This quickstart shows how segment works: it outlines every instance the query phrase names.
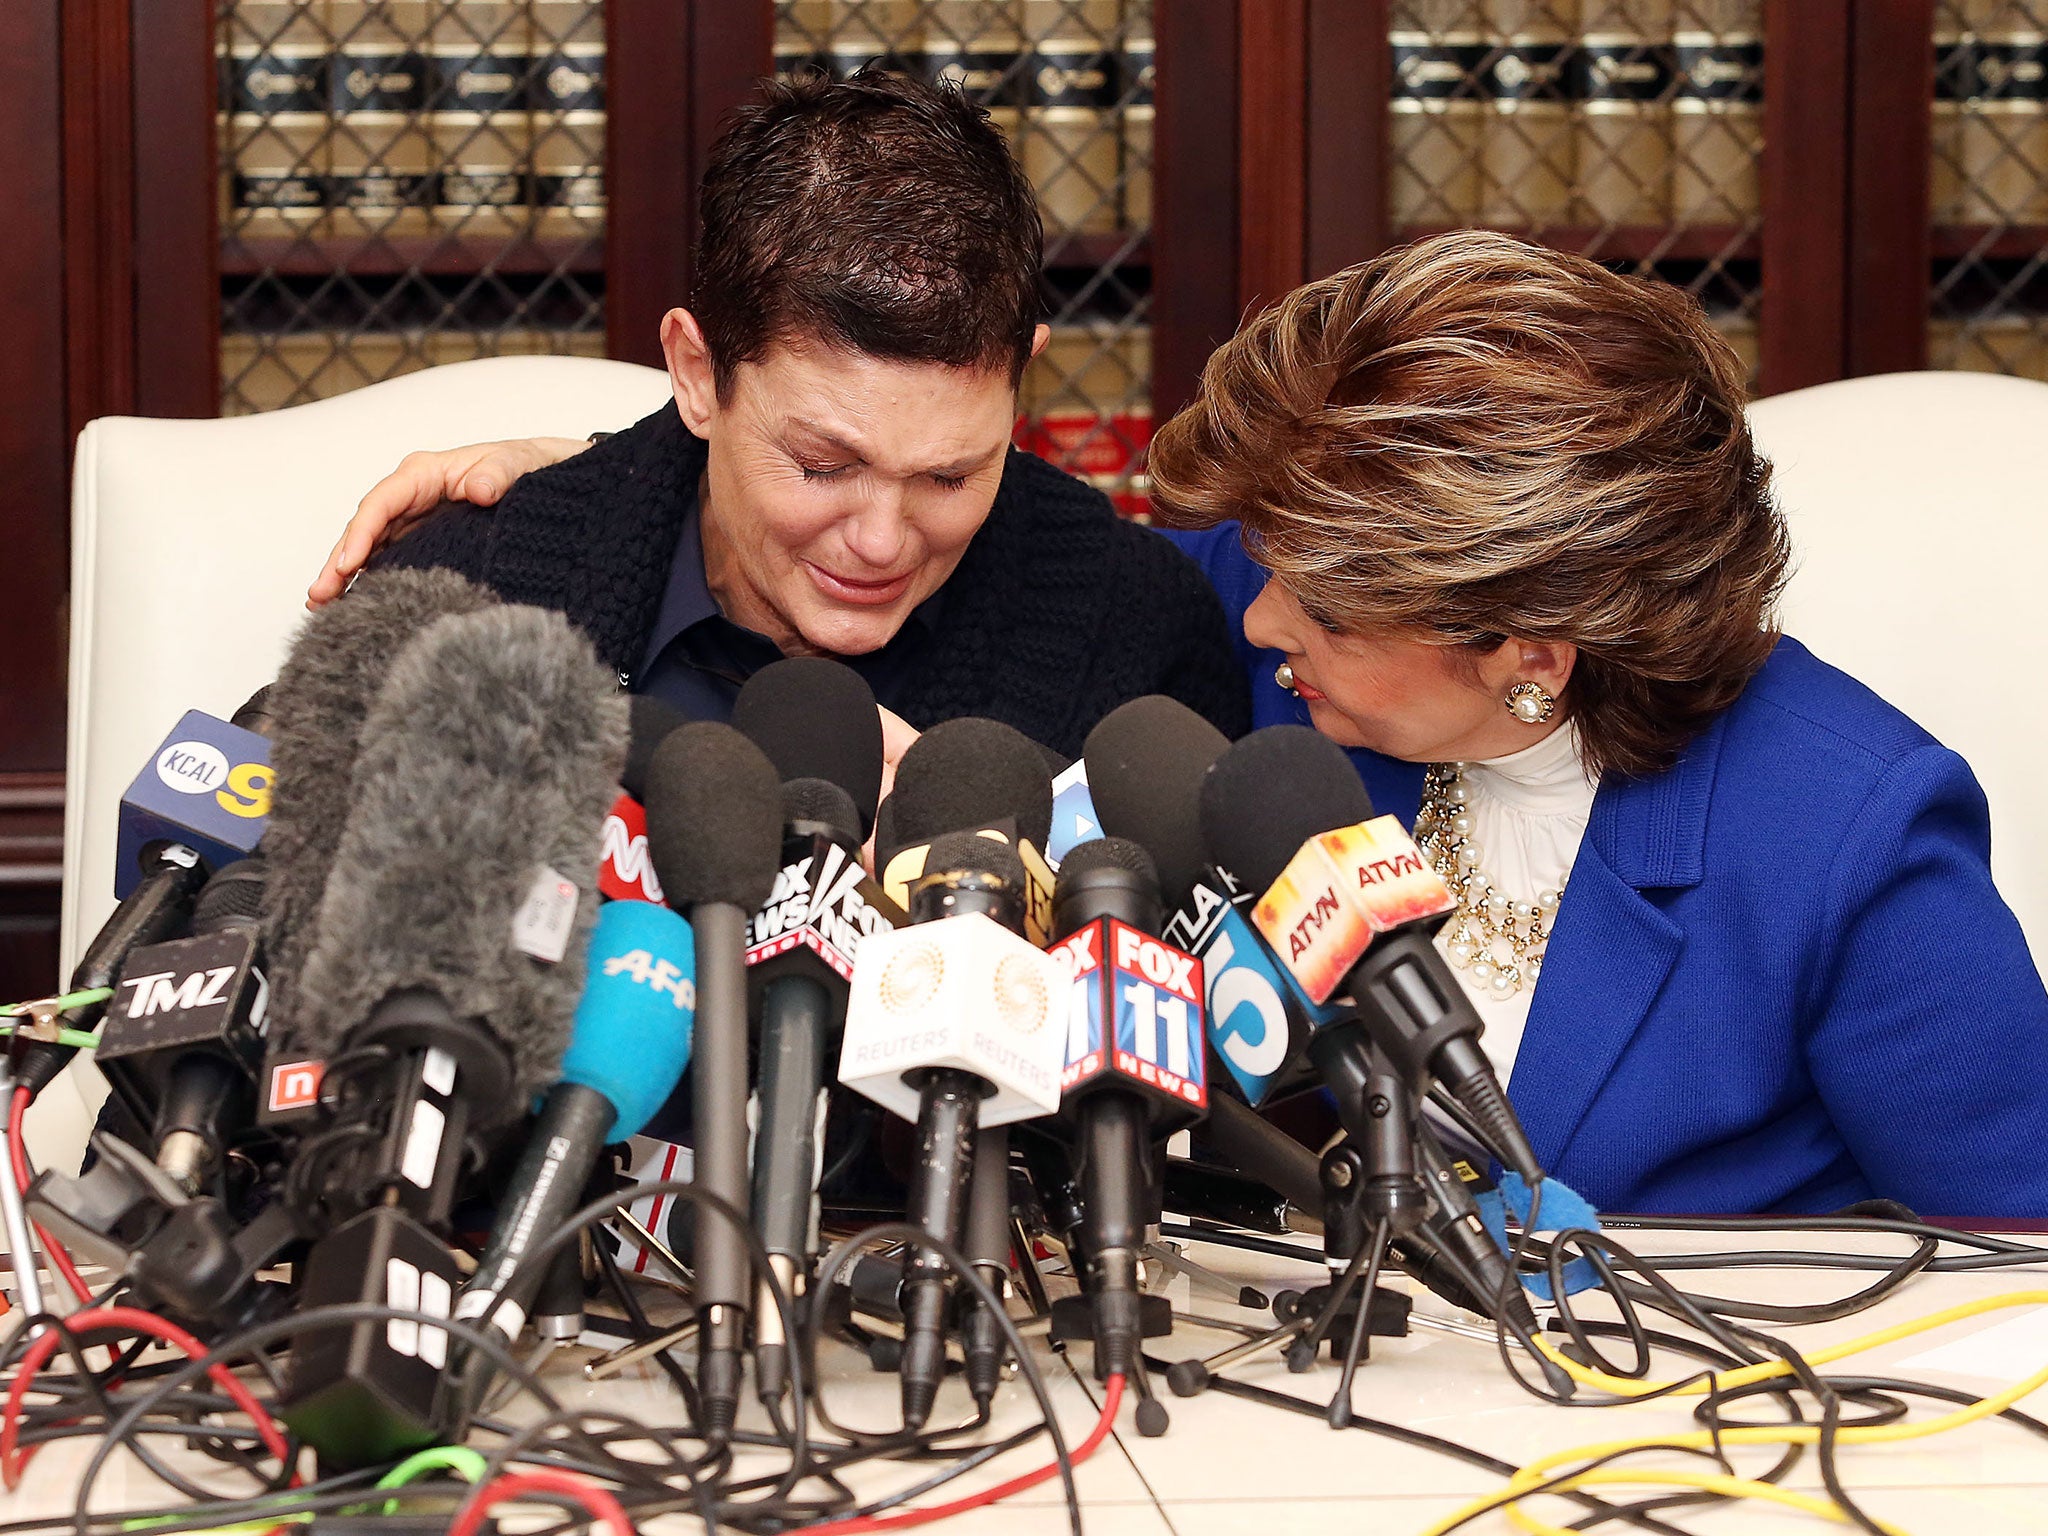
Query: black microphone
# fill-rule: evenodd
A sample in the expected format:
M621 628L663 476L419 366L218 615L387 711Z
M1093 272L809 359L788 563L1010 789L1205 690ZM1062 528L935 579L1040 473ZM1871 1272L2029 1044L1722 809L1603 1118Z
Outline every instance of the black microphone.
M140 1123L154 1126L150 1149L159 1168L190 1196L209 1188L222 1168L231 1126L248 1123L268 1020L268 987L262 949L260 912L268 866L260 855L230 864L209 879L195 904L188 937L135 950L125 964L94 1056L112 1088Z
M1056 963L1022 937L1024 865L1009 842L972 833L951 833L932 841L925 871L911 890L910 927L870 938L854 977L839 1067L840 1081L918 1126L919 1154L909 1183L908 1220L957 1245L967 1218L968 1175L979 1130L1049 1113L1058 1107L1067 985ZM947 1270L935 1251L916 1248L905 1270L901 1305L905 1329L901 1365L905 1426L919 1428L929 1417L943 1373Z
M375 571L359 578L341 599L309 615L299 630L263 707L272 718L270 761L275 774L264 844L269 871L263 916L273 986L272 1009L280 1036L293 1031L295 985L312 941L315 920L351 802L351 777L370 706L405 644L436 619L496 604L495 596L450 571Z
M880 715L871 687L853 668L827 658L801 657L777 661L755 673L741 689L735 701L731 723L765 752L782 782L813 778L836 785L850 798L859 817L857 847L873 831L883 769L883 752Z
M560 1071L593 924L599 830L626 752L627 706L586 638L561 615L525 606L493 606L438 618L403 647L362 722L350 793L299 980L295 1045L328 1062L329 1123L302 1141L284 1195L317 1231L324 1219L347 1218L315 1241L304 1269L302 1305L378 1303L447 1315L462 1279L441 1239L461 1179ZM438 1395L450 1352L445 1330L366 1323L320 1331L299 1342L281 1404L284 1420L337 1468L387 1461L444 1433Z
M930 841L951 832L978 831L996 835L1016 847L1026 870L1023 936L1041 947L1051 940L1050 894L1053 875L1042 854L1051 832L1053 794L1046 756L1040 747L1016 729L986 718L964 717L933 726L905 752L875 840L876 866L884 889L905 906L910 885L929 868Z
M1254 918L1282 965L1311 997L1347 996L1374 1041L1408 1077L1419 1100L1431 1075L1441 1080L1475 1118L1506 1161L1533 1186L1544 1177L1533 1150L1478 1042L1484 1024L1431 941L1455 900L1392 817L1375 819L1369 795L1342 749L1307 727L1275 725L1236 742L1207 772L1200 799L1204 839L1214 859L1262 893ZM1329 1053L1363 1047L1340 1022L1309 1044L1328 1082ZM1361 1103L1340 1093L1338 1109L1355 1141L1371 1139Z
M779 781L771 761L748 738L728 725L698 721L671 732L652 756L647 783L649 851L671 904L687 911L694 933L697 1009L692 1075L695 1182L741 1211L748 1201L747 1137L748 1055L746 951L748 920L773 889L780 857L783 822ZM698 1388L703 1401L706 1436L716 1444L728 1439L737 1415L744 1328L752 1290L745 1242L729 1223L701 1213L696 1226L696 1303L700 1322Z
M869 935L907 925L908 919L865 874L860 861L859 813L845 789L822 778L793 778L782 785L785 834L782 868L767 902L749 924L747 956L752 1012L758 1024L757 1116L751 1213L778 1280L793 1299L808 1289L815 1238L816 1199L829 1067L844 1021L850 979ZM787 1390L787 1344L765 1280L755 1315L756 1387L765 1402L779 1402Z
M1138 1267L1147 1228L1157 1217L1149 1175L1154 1140L1201 1119L1207 1105L1200 967L1195 959L1158 940L1163 906L1157 869L1147 851L1129 839L1105 838L1075 846L1063 862L1054 893L1054 923L1060 940L1050 952L1075 980L1060 1114L1076 1130L1083 1189L1086 1280L1093 1311L1098 1377L1137 1372L1144 1328Z
M137 1298L201 1331L247 1323L265 1298L255 1279L299 1234L290 1212L274 1202L244 1225L241 1194L225 1177L228 1154L249 1144L268 993L259 929L264 860L257 856L228 865L207 883L194 910L190 937L136 949L127 960L95 1054L113 1092L139 1125L150 1126L147 1165L103 1133L95 1136L96 1161L76 1178L44 1173L33 1197L45 1220L75 1247L120 1268Z
M826 1066L843 1024L849 980L865 934L908 921L861 869L860 848L873 825L883 768L880 714L868 683L848 666L825 658L805 657L777 661L751 676L736 698L732 723L762 750L783 780L783 865L767 904L750 922L747 953L753 1016L758 1020L758 1112L752 1187L752 1216L785 1293L799 1299L809 1282ZM765 1402L779 1402L787 1391L787 1345L764 1278L755 1317L757 1391Z

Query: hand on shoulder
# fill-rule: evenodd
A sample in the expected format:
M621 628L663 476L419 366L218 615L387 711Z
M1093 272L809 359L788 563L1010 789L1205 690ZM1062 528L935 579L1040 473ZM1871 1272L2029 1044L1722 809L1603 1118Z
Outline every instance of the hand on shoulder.
M372 554L446 501L463 501L479 506L493 506L516 479L531 471L558 463L588 447L586 440L550 437L487 442L448 450L411 452L364 497L307 593L307 608L316 609L338 597Z

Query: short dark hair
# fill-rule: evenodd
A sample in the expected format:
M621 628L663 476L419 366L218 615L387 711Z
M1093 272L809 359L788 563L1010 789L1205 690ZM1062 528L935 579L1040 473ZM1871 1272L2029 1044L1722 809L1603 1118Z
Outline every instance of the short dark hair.
M713 149L700 194L700 230L693 301L723 397L739 364L759 360L772 342L816 340L886 359L1008 370L1014 385L1027 361L1038 316L1042 225L1031 187L987 113L949 85L932 86L867 69L840 83L814 72L765 83L756 99L734 113Z

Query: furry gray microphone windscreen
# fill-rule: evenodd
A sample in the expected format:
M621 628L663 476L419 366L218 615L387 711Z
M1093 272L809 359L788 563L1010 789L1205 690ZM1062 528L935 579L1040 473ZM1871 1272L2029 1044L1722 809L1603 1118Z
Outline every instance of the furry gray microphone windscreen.
M399 652L425 627L443 617L496 605L496 597L452 572L399 570L361 577L342 599L312 614L300 629L266 703L272 717L271 762L276 776L263 846L268 872L263 911L266 945L273 976L272 1017L280 1035L291 1030L295 985L349 806L350 781L367 715Z
M603 819L614 797L628 739L628 703L584 636L557 613L509 604L440 618L404 648L364 722L346 813L301 970L292 1043L309 1054L328 1058L360 1040L392 998L421 991L441 998L453 1016L481 1022L509 1057L512 1092L502 1104L474 1106L478 1116L510 1118L555 1078L582 985L585 950L597 907L596 879ZM534 897L574 888L574 915L541 940L557 958L536 957Z

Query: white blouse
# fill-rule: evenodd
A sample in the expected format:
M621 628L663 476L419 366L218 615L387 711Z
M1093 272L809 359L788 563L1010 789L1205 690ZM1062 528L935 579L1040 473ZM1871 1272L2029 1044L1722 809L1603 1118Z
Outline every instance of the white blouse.
M1464 763L1462 779L1469 791L1477 865L1497 890L1519 901L1533 901L1540 891L1560 888L1573 865L1589 819L1598 780L1581 763L1577 726L1570 722L1528 748L1500 758ZM1485 1026L1481 1042L1502 1083L1508 1081L1526 1024L1534 988L1527 986L1503 999L1454 967ZM1438 949L1444 950L1457 921L1454 916L1437 934Z

